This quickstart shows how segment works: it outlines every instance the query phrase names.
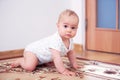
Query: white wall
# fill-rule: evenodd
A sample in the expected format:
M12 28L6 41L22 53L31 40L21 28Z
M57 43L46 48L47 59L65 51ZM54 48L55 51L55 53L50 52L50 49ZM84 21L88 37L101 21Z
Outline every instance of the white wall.
M82 11L84 11L82 3L84 3L84 0L80 0L75 1L71 0L62 0L64 1L59 0L55 0L51 1L47 0L0 0L0 51L18 49L23 48L28 44L32 42L40 39L44 37L48 36L56 31L56 23L59 15L62 10L69 8L73 9L79 14L80 18L80 28L78 33L79 33L74 40L75 40L75 43L78 43L83 44L84 41L83 36L84 32L81 31L83 30L81 26L83 26L84 22L82 20L84 17L81 18L82 15L84 15Z
M71 0L71 9L73 10L78 14L80 22L79 20L79 26L77 34L74 39L74 41L75 43L82 44L84 49L85 49L85 0Z

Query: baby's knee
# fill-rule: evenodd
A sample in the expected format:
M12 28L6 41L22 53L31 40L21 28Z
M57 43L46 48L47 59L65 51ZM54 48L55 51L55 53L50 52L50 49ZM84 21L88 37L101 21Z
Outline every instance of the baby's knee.
M34 68L36 67L26 66L23 68L28 71L32 71L36 69Z

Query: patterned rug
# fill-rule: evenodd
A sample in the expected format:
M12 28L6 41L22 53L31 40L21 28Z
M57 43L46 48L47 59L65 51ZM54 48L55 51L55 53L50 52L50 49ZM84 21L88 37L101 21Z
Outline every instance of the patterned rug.
M33 72L29 72L25 70L20 67L15 68L11 68L11 67L10 65L12 61L11 60L9 61L4 61L0 62L0 80L28 80L26 79L33 80L65 80L65 79L69 80L67 79L71 80L75 79L76 80L80 80L83 76L83 71L79 70L75 70L72 68L71 68L69 63L67 59L65 58L63 58L64 66L68 69L75 72L76 75L74 77L70 76L72 77L65 76L56 71L56 70L55 66L51 63L40 65L36 67L36 68ZM32 79L28 78L24 78L22 77L27 77L25 76L31 77L31 76L35 78ZM82 64L81 62L80 64ZM11 78L10 76L11 74Z
M120 65L116 64L108 63L97 61L87 61L87 65L86 63L84 67L82 70L83 70L85 74L100 78L104 80L120 80Z
M57 72L56 69L53 64L47 63L49 64L44 64L36 67L36 68L33 72L29 72L25 70L20 67L15 68L11 68L10 65L12 60L2 61L0 63L0 80L120 80L120 67L119 65L115 65L101 62L97 61L86 60L82 59L77 59L78 65L84 65L84 68L76 70L72 69L70 66L68 59L65 57L63 57L64 66L68 69L75 72L76 74L76 76L65 76Z

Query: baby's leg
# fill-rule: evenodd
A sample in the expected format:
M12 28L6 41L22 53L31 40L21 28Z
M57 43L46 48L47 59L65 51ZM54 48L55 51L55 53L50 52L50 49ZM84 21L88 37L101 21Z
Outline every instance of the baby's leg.
M12 65L14 67L20 66L26 70L31 71L33 71L36 67L38 64L38 59L35 54L34 54L30 52L25 52L23 56L23 58L21 58L15 61Z

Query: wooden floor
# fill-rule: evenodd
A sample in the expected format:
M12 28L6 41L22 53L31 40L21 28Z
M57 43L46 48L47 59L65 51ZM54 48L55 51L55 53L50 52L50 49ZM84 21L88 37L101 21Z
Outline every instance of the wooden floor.
M84 58L92 60L96 60L104 62L112 63L116 64L120 64L120 54L106 53L93 51L86 51L82 53L78 53L78 56Z

